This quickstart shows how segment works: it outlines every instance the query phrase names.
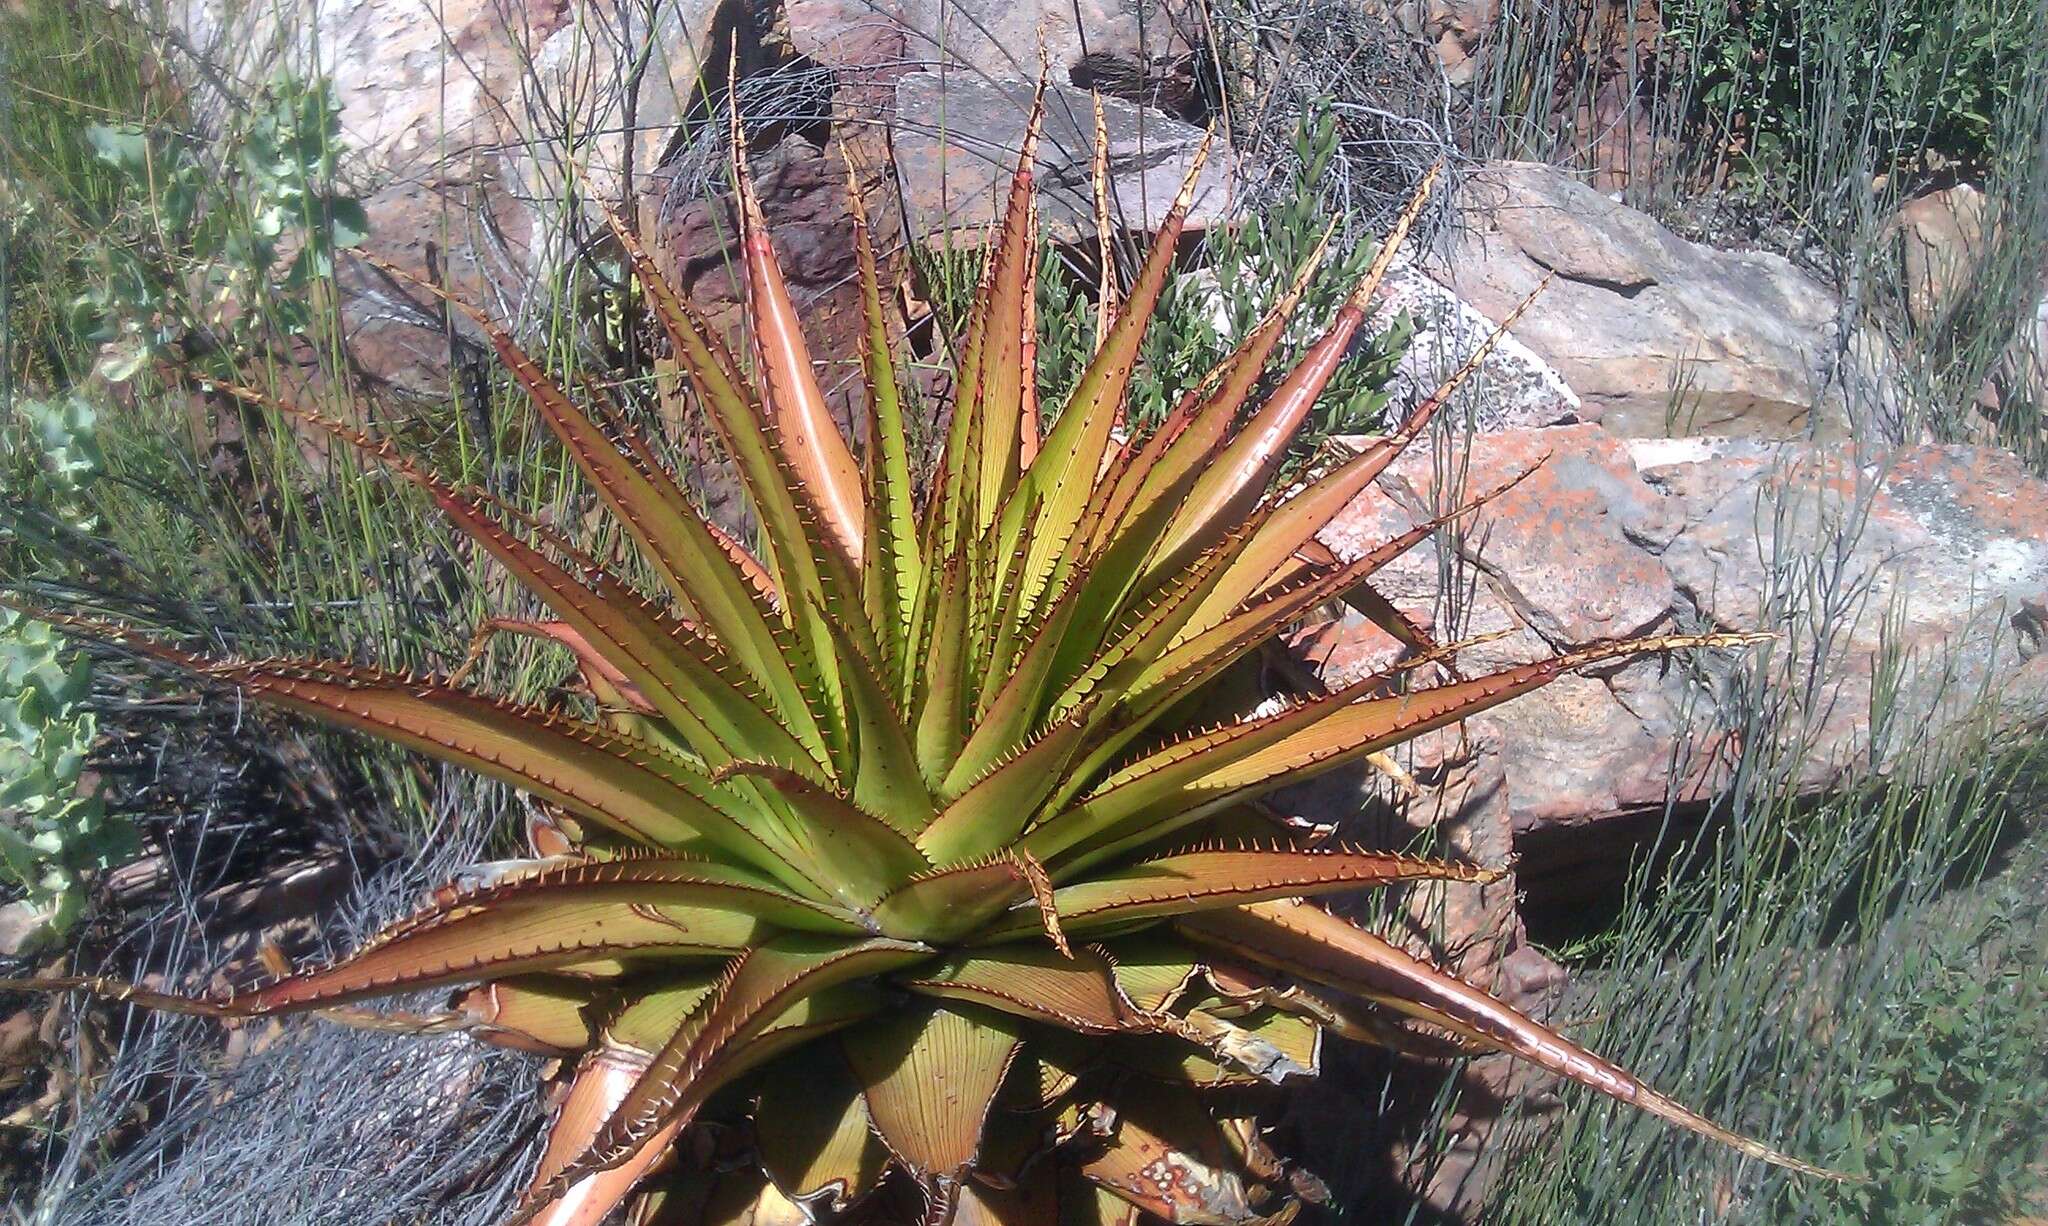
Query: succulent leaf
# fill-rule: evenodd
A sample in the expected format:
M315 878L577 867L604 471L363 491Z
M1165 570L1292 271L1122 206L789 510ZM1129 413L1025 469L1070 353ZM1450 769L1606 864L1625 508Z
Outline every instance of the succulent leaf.
M860 342L869 401L867 462L868 540L865 548L864 589L868 616L882 640L886 658L879 662L901 676L923 568L908 451L908 435L881 292L879 272L863 199L848 155L849 199L859 271L864 329Z
M854 936L863 930L843 914L819 907L720 865L668 860L627 860L550 869L458 895L385 929L355 954L325 968L291 975L227 1000L229 1007L262 1013L319 1007L407 990L624 960L722 959L738 954L778 929L791 926Z
M1187 1090L1127 1085L1100 1153L1081 1166L1082 1176L1096 1187L1152 1216L1168 1222L1236 1226L1256 1220L1250 1198L1220 1125Z
M1502 876L1496 871L1400 855L1335 848L1277 849L1223 849L1187 851L1146 860L1056 889L1052 898L1064 928L1084 938L1104 931L1215 908L1227 908L1270 899L1313 895L1413 880L1492 881ZM990 927L991 936L1006 936L1016 929L999 924Z
M1183 918L1176 925L1195 940L1246 953L1256 960L1353 993L1499 1051L1521 1057L1560 1076L1644 1110L1756 1158L1813 1176L1840 1180L1842 1176L1797 1159L1712 1123L1565 1037L1376 936L1303 902L1270 902L1239 909Z
M771 434L798 479L798 497L812 500L831 541L855 567L864 559L865 505L860 474L851 451L828 410L812 364L795 304L791 299L749 176L745 172L745 150L735 113L733 148L740 213L740 237L751 337Z
M520 1050L554 1056L577 1055L594 1045L595 1033L589 1015L595 1003L588 987L573 980L533 976L496 979L458 997L455 1009L465 1017L470 1033L485 1041Z
M601 1049L591 1053L579 1066L557 1115L536 1175L535 1187L547 1186L575 1160L644 1071L641 1061L628 1054ZM537 1226L599 1226L631 1193L650 1168L663 1158L678 1129L670 1128L649 1136L630 1154L616 1165L575 1180L562 1194L551 1199L530 1220Z
M761 1164L771 1184L788 1200L806 1208L806 1218L839 1212L874 1189L882 1177L889 1158L870 1123L860 1088L841 1053L828 1043L800 1049L778 1061L777 1076L763 1079L759 1115L770 1123L757 1130Z
M903 981L913 991L954 1001L968 1002L1087 1035L1153 1030L1153 1020L1123 993L1110 960L1099 951L1083 950L1065 953L1035 945L1003 945L956 956Z
M869 1119L894 1158L924 1183L955 1182L977 1157L984 1123L1022 1039L1019 1028L1005 1017L967 1007L900 1008L886 1019L847 1033L841 1040L849 1066L860 1083Z

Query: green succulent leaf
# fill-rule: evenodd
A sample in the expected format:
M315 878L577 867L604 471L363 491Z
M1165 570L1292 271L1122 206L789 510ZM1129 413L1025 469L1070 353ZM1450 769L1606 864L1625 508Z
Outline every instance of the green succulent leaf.
M759 1115L773 1123L757 1130L761 1165L771 1184L788 1200L823 1213L839 1212L875 1189L891 1156L877 1137L860 1089L843 1055L827 1043L796 1050L778 1061L774 1075L762 1079Z
M1112 1034L1152 1030L1154 1022L1124 994L1110 959L1098 950L1064 952L1040 946L999 946L955 957L902 980L913 991L949 1000L974 1003L1020 1017L1050 1023L1081 1034Z
M1022 1040L1018 1026L1005 1017L968 1007L940 1006L901 1009L885 1020L849 1032L841 1041L849 1065L860 1084L869 1120L895 1159L923 1180L955 1180L976 1158L985 1121Z
M1277 847L1186 851L1148 859L1056 889L1051 898L1064 930L1081 938L1198 911L1235 907L1266 900L1320 894L1419 880L1482 882L1498 879L1498 872L1441 861L1339 848L1295 849ZM990 934L999 937L1036 927L1032 917L1018 917L1007 926L991 925Z

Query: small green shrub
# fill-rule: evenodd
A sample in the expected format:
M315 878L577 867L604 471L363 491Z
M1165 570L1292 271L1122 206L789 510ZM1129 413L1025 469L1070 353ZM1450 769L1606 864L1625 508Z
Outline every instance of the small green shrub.
M24 891L25 901L41 915L40 940L61 937L83 913L87 874L120 864L137 846L136 832L126 821L108 814L95 790L84 786L84 765L97 733L97 721L87 706L93 675L89 659L65 646L46 625L0 609L0 875ZM13 404L21 429L0 431L0 452L23 451L27 455L8 455L6 469L25 476L23 493L59 522L82 532L98 527L85 494L105 465L96 436L94 411L80 396L68 395L49 400L18 400Z
M2039 807L2044 747L1997 751L1981 746L1943 749L1914 780L1856 790L1816 806L1777 786L1737 799L1729 823L1681 857L1679 872L1646 876L1643 892L1615 926L1580 947L1571 961L1590 988L1566 1008L1603 1019L1589 1031L1711 1101L1747 1100L1746 1124L1791 1137L1867 1182L1816 1189L1661 1142L1619 1114L1577 1097L1531 1143L1493 1194L1501 1226L1538 1226L1566 1220L1597 1226L1658 1226L1679 1221L1842 1226L1998 1222L2046 1189L2039 1139L2048 1127L2048 973L2037 953L2048 934L2048 904L2039 891L2048 862L2048 830L2035 829L1998 860L1991 855L2004 830Z
M2000 118L2029 86L2029 29L2038 37L2039 12L2032 0L1915 0L1877 5L1865 0L1831 0L1802 4L1732 4L1724 0L1682 0L1663 9L1668 43L1683 55L1698 116L1747 145L1740 163L1754 180L1839 156L1845 126L1866 134L1867 174L1880 174L1933 159L1980 174L2018 152L2001 144Z
M97 416L89 401L74 393L47 400L25 399L14 402L24 428L25 441L33 447L39 481L35 482L48 503L73 521L88 518L80 510L80 497L89 482L104 469L105 463L95 432Z
M1208 243L1205 277L1184 279L1175 296L1177 326L1148 346L1149 392L1163 406L1223 357L1273 305L1288 284L1286 270L1297 267L1332 228L1346 222L1331 216L1323 180L1339 150L1339 127L1328 111L1317 107L1299 128L1287 164L1291 169L1241 224L1217 231ZM1385 390L1413 335L1413 321L1403 313L1369 342L1326 391L1296 447L1303 453L1312 452L1330 435L1378 429L1389 399ZM1304 298L1304 307L1324 319L1341 306L1377 254L1376 242L1336 243ZM1292 328L1282 349L1292 359L1315 339L1306 324Z
M90 128L113 117L132 117L138 123L159 121L161 109L148 99L147 42L133 18L115 14L88 0L39 0L0 9L0 372L0 386L60 387L83 375L91 364L91 347L71 330L71 307L93 246L106 231L127 193L117 174L97 157L87 135Z
M453 668L489 607L488 560L462 551L417 497L363 471L350 454L317 454L297 436L195 389L194 374L259 378L268 366L302 372L309 357L331 376L347 369L330 271L338 253L364 237L332 91L321 78L277 70L278 50L252 45L221 81L271 82L223 100L175 63L156 62L134 15L83 0L37 0L0 12L0 75L14 71L0 97L0 344L7 361L0 402L0 584L88 596L100 609L262 654L287 641L369 653L416 668ZM466 480L493 480L557 523L579 516L582 491L565 459L521 441L540 426L511 389L484 387L481 422L497 436L478 440L452 404L377 403L378 419ZM433 785L401 756L342 737L309 737L316 760L348 795L348 822L408 833L433 820ZM207 730L217 712L204 706L169 727L102 710L103 729L200 754L167 774L253 780L236 740L260 763L269 739L237 724L232 735ZM482 661L483 672L524 695L549 691L568 671L556 648L501 635ZM126 660L101 660L95 690L124 698L158 694L159 682ZM534 343L568 366L578 355L581 322L549 311ZM308 403L326 404L351 381L335 376L300 388ZM84 465L105 473L68 495L57 488ZM288 12L276 43L295 45ZM490 454L509 458L499 471L484 471Z
M331 274L334 252L359 244L368 232L362 203L335 187L340 141L339 106L327 81L282 74L258 96L243 125L219 141L205 143L158 128L95 125L87 133L98 158L125 182L131 207L122 213L120 240L102 246L103 271L73 303L79 334L116 347L101 373L120 382L190 332L231 333L252 315L282 335L302 335L314 322L310 286Z
M1909 944L1900 950L1899 982L1910 990L1886 1001L1859 1079L1842 1091L1843 1109L1822 1132L1822 1147L1843 1154L1847 1169L1880 1177L1810 1208L1823 1220L1929 1226L1961 1220L1989 1222L2012 1210L2022 1190L2043 1185L2038 1140L2048 1123L2048 972L2033 954L2043 933L2039 900L2024 900L2008 887L1987 899L1973 899L1955 924L1930 942Z
M92 680L91 662L81 653L68 649L49 627L9 611L0 611L0 869L40 914L43 939L61 937L83 913L86 875L121 863L137 848L134 828L108 814L95 791L82 787L84 766L96 734L96 719L85 707Z

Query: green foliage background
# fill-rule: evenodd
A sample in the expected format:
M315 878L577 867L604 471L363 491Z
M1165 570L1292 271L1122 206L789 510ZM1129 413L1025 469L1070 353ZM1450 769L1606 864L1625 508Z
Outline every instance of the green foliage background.
M1630 1113L1574 1095L1510 1166L1492 1220L1515 1226L1566 1221L1639 1226L1684 1221L1928 1224L1999 1221L2041 1208L2048 1183L2048 972L2038 955L2048 937L2048 837L2040 818L2048 783L2039 742L2001 749L1981 741L1934 748L1909 778L1864 786L1814 805L1786 783L1759 778L1736 796L1725 817L1666 868L1643 875L1624 914L1586 945L1563 952L1579 983L1566 1013L1598 1020L1582 1031L1594 1047L1704 1109L1870 1181L1839 1187L1796 1179L1671 1140Z
M1842 124L1868 131L1868 144L1860 148L1869 175L1910 169L1933 159L1971 175L2010 170L2027 152L2010 127L2027 109L2039 51L2028 42L2041 18L2033 0L1905 0L1881 5L1864 0L1732 4L1722 0L1679 0L1662 8L1672 46L1684 55L1696 118L1745 139L1747 186L1761 192L1771 176L1837 159Z

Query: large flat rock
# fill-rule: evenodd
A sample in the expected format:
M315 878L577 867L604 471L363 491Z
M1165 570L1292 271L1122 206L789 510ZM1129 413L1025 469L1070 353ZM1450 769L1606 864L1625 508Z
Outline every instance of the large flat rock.
M1627 855L1594 831L1707 798L1723 785L1743 735L1757 735L1726 688L1737 675L1770 678L1774 733L1785 739L1796 785L1815 790L1900 768L1934 738L2013 724L2048 714L2048 662L2042 612L2048 608L2048 483L2027 474L2015 457L1989 448L1916 446L1865 456L1846 444L1785 444L1746 439L1624 440L1587 425L1476 436L1457 460L1413 450L1380 479L1393 501L1363 499L1324 533L1327 545L1352 557L1470 493L1528 473L1515 488L1382 572L1382 591L1446 638L1501 635L1459 656L1468 675L1612 638L1698 628L1776 632L1777 643L1685 662L1652 657L1571 677L1467 722L1477 740L1502 757L1503 814L1533 892L1568 899L1575 883L1543 875ZM1355 615L1303 630L1295 649L1331 683L1362 675L1399 657L1398 645Z
M892 143L910 234L920 240L980 241L999 218L1024 135L1034 85L1027 79L985 79L965 71L911 73L898 81ZM1121 228L1145 232L1156 229L1169 209L1204 138L1204 130L1118 98L1103 99L1109 150L1112 217ZM1043 227L1054 236L1073 238L1095 234L1091 165L1093 156L1093 103L1087 91L1056 84L1048 89L1046 116L1035 168ZM1235 181L1231 153L1218 137L1196 185L1188 224L1196 230L1233 216Z
M1899 395L1883 343L1869 332L1843 328L1837 294L1775 253L1723 251L1686 241L1649 217L1544 164L1501 162L1486 165L1461 186L1462 230L1449 245L1442 272L1446 284L1478 311L1497 321L1550 277L1550 283L1515 329L1516 338L1553 366L1583 403L1582 417L1627 435L1720 434L1791 438L1869 435L1897 409Z

